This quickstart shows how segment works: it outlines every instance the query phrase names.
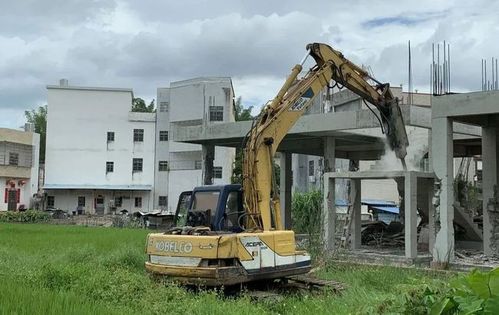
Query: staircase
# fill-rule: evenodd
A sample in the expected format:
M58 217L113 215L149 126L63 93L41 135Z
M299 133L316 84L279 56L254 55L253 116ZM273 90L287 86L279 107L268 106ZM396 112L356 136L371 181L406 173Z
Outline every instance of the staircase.
M471 241L483 241L483 233L476 223L474 223L472 213L471 213L461 206L456 202L453 204L454 210L454 223L455 223L466 229L466 238Z

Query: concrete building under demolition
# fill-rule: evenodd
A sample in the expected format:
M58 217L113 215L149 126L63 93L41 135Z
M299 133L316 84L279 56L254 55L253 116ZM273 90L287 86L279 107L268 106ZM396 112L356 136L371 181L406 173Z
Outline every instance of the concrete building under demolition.
M497 162L497 119L499 111L499 92L487 92L438 95L411 93L410 97L399 88L392 88L394 95L399 98L410 144L407 157L408 171L403 171L400 163L386 147L379 123L357 95L345 90L319 101L317 107L302 117L286 136L278 149L280 162L280 191L282 216L287 227L291 226L291 196L294 186L304 190L317 187L324 190L323 228L325 247L328 253L338 252L339 247L348 247L347 255L356 255L358 259L366 258L370 261L391 259L400 263L445 265L454 262L456 249L466 248L492 256L498 253L499 227L497 184L499 166ZM202 145L207 152L216 146L239 147L252 122L229 122L210 126L180 126L174 130L171 136L174 141ZM374 224L361 211L364 200L372 198L395 202L401 223L385 226ZM345 216L338 215L338 199L347 199L343 207L348 209L349 227L345 233ZM380 204L371 208L382 208Z

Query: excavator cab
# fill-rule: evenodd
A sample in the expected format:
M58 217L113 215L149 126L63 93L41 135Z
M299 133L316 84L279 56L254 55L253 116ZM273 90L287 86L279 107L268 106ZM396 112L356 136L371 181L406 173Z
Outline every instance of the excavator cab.
M241 185L235 184L230 185L208 186L197 187L192 191L186 191L180 194L175 216L175 227L180 228L185 226L194 227L207 227L212 231L238 233L244 231L245 212L243 206Z
M311 268L310 254L296 249L294 231L245 231L247 215L243 207L243 194L241 185L230 184L217 186L205 186L197 187L192 191L183 192L180 196L176 212L176 226L163 233L152 233L147 236L146 251L149 259L145 264L147 270L154 274L168 276L182 283L188 284L213 286L238 284L250 281L279 278L294 275L307 273Z

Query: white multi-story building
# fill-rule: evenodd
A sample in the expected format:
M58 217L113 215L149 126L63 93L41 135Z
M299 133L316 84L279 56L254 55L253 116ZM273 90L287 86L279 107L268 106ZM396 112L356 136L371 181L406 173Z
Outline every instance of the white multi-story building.
M184 125L209 124L234 121L233 91L231 78L199 78L171 83L169 88L159 88L157 98L158 107L156 113L144 113L130 112L133 95L132 89L79 87L69 86L66 80L61 80L61 85L47 87L48 95L47 139L44 189L46 194L46 206L77 212L105 214L125 209L130 212L143 211L147 212L156 209L174 211L180 192L202 185L202 162L201 146L174 142L169 139L170 131L180 124ZM215 148L214 173L214 184L230 183L235 152L232 148Z
M4 128L0 128L0 188L4 195L0 202L0 211L12 210L16 210L23 206L29 209L32 196L38 192L39 145L40 141L40 135L33 132L31 126L27 123L25 131Z
M153 192L155 161L155 138L156 126L154 113L143 113L131 112L133 93L131 89L82 87L68 86L67 80L61 80L61 84L56 86L47 86L48 94L48 108L46 150L45 179L46 206L72 211L103 214L124 209L132 212L151 210L153 203Z
M156 166L161 170L156 172L155 185L155 207L166 209L174 211L181 192L203 184L202 177L202 150L201 145L182 143L171 141L168 137L170 131L180 125L191 125L212 124L235 121L234 110L234 93L231 79L227 77L202 77L176 82L172 82L168 88L158 88L157 95L158 108L157 112L156 157L157 161ZM230 183L235 155L235 148L216 147L213 172L213 184Z

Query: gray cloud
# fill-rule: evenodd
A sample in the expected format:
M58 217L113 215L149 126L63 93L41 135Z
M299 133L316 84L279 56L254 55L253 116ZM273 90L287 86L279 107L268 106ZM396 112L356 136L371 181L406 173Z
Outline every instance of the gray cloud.
M411 1L287 1L285 6L281 2L258 0L253 1L233 0L209 1L101 0L57 0L49 2L30 0L20 0L0 3L0 39L2 46L0 53L0 125L13 127L22 117L24 109L45 103L46 96L45 85L56 83L59 78L66 77L75 85L129 87L134 89L135 95L154 99L157 86L168 86L170 81L205 75L234 76L235 92L250 104L262 104L273 95L293 65L301 59L309 42L320 41L332 44L354 62L370 66L376 78L394 84L407 84L407 40L411 40L413 51L414 86L420 90L428 89L431 54L431 43L446 40L451 43L453 70L453 87L459 91L478 89L480 79L480 58L499 57L499 43L494 39L499 30L497 20L498 4L484 0L471 4L454 1L421 0L416 9Z
M71 25L77 25L86 21L97 14L115 9L116 4L114 0L49 0L51 2L35 0L17 0L15 1L3 1L0 4L0 28L2 35L16 36L32 40L41 34L48 35L51 33L56 33Z

